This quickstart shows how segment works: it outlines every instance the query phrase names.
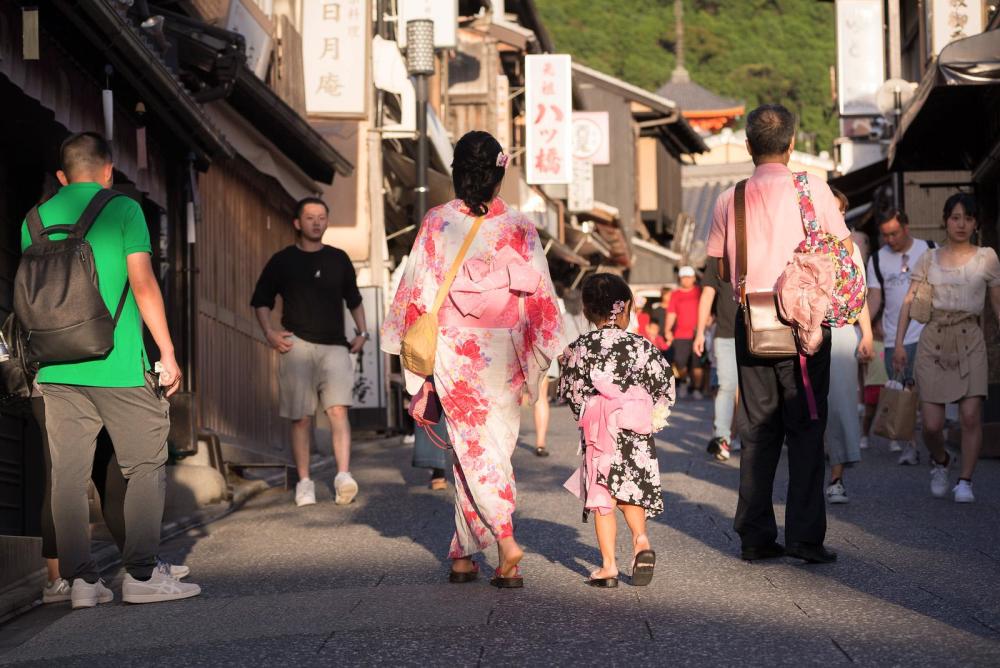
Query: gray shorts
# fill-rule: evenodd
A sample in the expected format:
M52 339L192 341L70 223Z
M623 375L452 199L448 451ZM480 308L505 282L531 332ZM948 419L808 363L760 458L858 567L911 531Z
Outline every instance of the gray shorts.
M336 345L326 345L310 343L292 335L290 339L293 345L290 351L281 355L279 361L279 413L282 418L296 420L316 414L318 408L326 409L335 406L351 406L353 401L354 363L347 347Z

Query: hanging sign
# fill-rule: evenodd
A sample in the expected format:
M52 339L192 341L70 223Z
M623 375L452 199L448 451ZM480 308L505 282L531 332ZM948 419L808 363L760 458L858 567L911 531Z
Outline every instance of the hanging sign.
M984 10L981 2L948 0L934 0L928 4L929 22L932 26L932 45L933 55L938 55L945 46L954 41L978 34L983 32L983 22Z
M370 86L369 48L370 0L312 0L303 3L302 40L306 109L308 115L344 118L362 118L366 117Z
M526 175L528 184L569 184L572 180L573 165L571 78L571 57L567 55L546 55L525 55Z
M260 79L264 79L268 71L273 44L273 27L268 19L253 2L246 0L232 0L226 22L225 28L230 31L238 33L244 37L246 46L246 60L248 68Z
M876 102L876 95L885 78L884 36L883 31L882 0L836 0L837 39L838 57L837 63L839 111L841 115L862 115L877 116L881 113Z
M434 36L433 40L435 49L449 49L457 47L458 5L457 0L398 0L398 29L397 36L400 49L406 49L406 32L405 27L408 21L419 19L431 19L434 23Z
M594 208L594 177L593 162L578 159L573 161L573 180L568 189L568 207L571 212L591 212Z
M585 160L595 165L610 165L609 128L609 112L573 112L574 159Z

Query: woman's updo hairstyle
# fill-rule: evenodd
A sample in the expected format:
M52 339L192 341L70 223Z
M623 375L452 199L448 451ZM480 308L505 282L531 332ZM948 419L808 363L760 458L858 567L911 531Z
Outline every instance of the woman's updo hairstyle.
M976 199L972 194L959 192L954 194L947 199L944 205L943 212L943 218L946 224L957 205L961 204L966 214L976 218L978 223L978 208Z
M633 299L632 292L625 280L616 274L606 273L595 273L585 279L581 288L584 314L591 323L600 324L611 319L616 305L620 302L620 308L628 308Z
M452 166L454 187L456 195L475 215L481 216L486 214L497 187L505 173L505 166L498 166L498 158L502 153L502 148L495 138L485 131L473 131L464 135L455 146Z

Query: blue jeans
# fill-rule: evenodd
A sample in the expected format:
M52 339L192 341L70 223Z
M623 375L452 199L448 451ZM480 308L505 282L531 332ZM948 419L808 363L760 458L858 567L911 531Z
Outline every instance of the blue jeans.
M898 379L905 383L914 380L914 366L917 353L918 343L914 343L904 345L908 359L906 368L902 379ZM890 379L896 379L896 375L893 366L892 358L893 360L894 347L885 347L885 362L887 373Z
M736 357L735 338L714 338L716 368L718 376L718 390L714 403L714 437L721 438L731 441L731 428L734 415L736 395L738 386L738 371Z

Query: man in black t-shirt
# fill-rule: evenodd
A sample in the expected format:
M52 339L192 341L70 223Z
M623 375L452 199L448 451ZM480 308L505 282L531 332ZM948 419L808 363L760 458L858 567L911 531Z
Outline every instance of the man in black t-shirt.
M347 254L342 250L323 244L322 239L328 224L328 207L320 198L308 197L298 203L293 224L298 233L297 242L272 256L258 280L251 302L262 330L269 344L279 352L279 416L292 420L292 449L300 480L296 488L295 501L298 506L316 504L315 486L310 477L310 448L313 416L321 407L331 421L333 448L338 470L334 483L336 504L349 504L358 493L358 485L349 472L351 437L348 410L352 403L354 373L351 355L360 352L369 338L361 296L357 286L355 270ZM357 327L352 341L346 338L343 311L345 303ZM281 328L275 328L271 317L277 295L282 297Z
M704 274L694 345L695 354L701 356L705 350L705 334L710 318L714 314L716 327L713 342L714 354L719 386L714 403L714 432L707 451L721 461L729 460L733 438L732 428L738 388L738 375L735 344L735 324L738 307L731 283L718 275L718 262L709 262Z

